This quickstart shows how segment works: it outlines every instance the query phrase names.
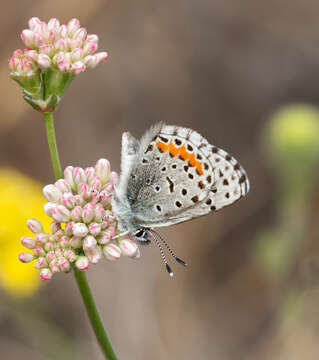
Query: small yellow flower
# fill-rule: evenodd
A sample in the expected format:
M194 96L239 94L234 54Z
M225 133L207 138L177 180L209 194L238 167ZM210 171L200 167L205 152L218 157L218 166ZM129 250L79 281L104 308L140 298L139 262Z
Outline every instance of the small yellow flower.
M304 104L292 104L281 108L272 116L270 124L270 145L272 145L274 154L292 157L296 154L300 155L301 153L306 159L309 157L317 157L319 153L319 109L313 106Z
M49 221L43 211L43 205L44 203L40 183L33 180L12 169L0 169L0 272L0 285L8 292L13 295L18 296L30 295L35 292L40 285L38 276L38 272L31 264L25 265L18 261L18 254L25 248L20 244L20 239L25 233L25 226L27 219L34 216L41 220L42 224L49 227Z

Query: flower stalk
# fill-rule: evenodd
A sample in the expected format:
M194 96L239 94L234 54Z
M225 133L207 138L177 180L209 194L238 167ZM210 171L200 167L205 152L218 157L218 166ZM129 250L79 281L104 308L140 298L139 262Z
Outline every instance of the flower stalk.
M85 272L82 271L75 268L74 271L75 278L88 314L89 318L97 339L105 356L106 359L111 360L116 360L117 358L115 354L110 341L106 332L100 315L93 296L89 286ZM53 113L44 113L47 139L50 152L52 166L56 180L58 180L62 177L62 173L57 146L55 133Z
M56 180L60 179L62 176L62 171L58 152L55 133L54 122L53 114L52 112L48 112L43 114L45 121L46 134L50 153L52 167Z

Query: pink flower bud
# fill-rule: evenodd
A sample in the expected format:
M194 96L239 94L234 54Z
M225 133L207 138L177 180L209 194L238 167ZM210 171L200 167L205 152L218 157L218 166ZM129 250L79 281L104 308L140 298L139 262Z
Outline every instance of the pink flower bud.
M83 60L84 64L88 67L86 68L93 69L98 63L98 58L94 55L87 55Z
M95 238L93 236L89 235L85 237L83 241L83 250L85 251L89 251L96 248L97 244L97 242Z
M95 222L92 222L89 226L89 232L94 236L98 235L101 231L101 225Z
M47 262L45 257L39 257L36 262L34 266L35 266L36 269L40 269L45 267L47 266Z
M102 191L101 191L99 195L101 196L99 196L100 198L100 202L103 206L107 206L111 204L111 200L110 193L104 190Z
M102 256L102 252L101 247L98 246L93 249L85 252L86 255L90 262L94 264L98 263Z
M98 191L99 192L100 192L102 187L102 183L101 179L97 176L91 181L90 185L92 188L93 189Z
M78 194L74 196L75 201L78 206L82 206L86 203L82 196Z
M78 191L79 195L81 195L85 200L86 198L86 200L90 198L91 194L89 186L86 184L81 183L79 184L78 185Z
M97 190L93 189L91 189L91 203L96 204L98 203L100 199L99 192Z
M84 222L84 223L88 223L92 221L95 215L95 208L94 204L90 203L88 203L83 207L82 214L82 218Z
M48 200L50 202L55 202L59 201L62 194L60 190L54 185L52 184L48 184L50 185L46 185L43 189L43 194L47 201Z
M97 176L101 179L102 183L106 183L108 181L110 173L110 164L108 160L103 158L98 160L95 166L95 171Z
M33 249L36 245L36 243L35 239L33 239L29 237L24 236L24 237L21 238L21 244L27 248L29 249Z
M63 24L64 25L61 25L57 32L56 37L59 38L65 38L67 35L67 26Z
M107 231L103 231L97 236L97 240L99 244L104 245L111 241L112 237L109 231L105 230Z
M139 259L141 255L140 250L138 247L137 250L134 256L130 257L133 259Z
M97 204L95 207L95 218L94 216L95 221L100 222L101 222L105 214L105 212L104 208L101 204Z
M44 281L48 281L52 278L53 274L50 270L51 269L45 268L40 271L40 279Z
M63 257L59 257L58 260L58 265L63 272L69 272L71 268L70 263L67 259Z
M27 225L30 230L34 233L40 233L44 232L41 222L35 219L30 219L27 221Z
M75 223L73 227L73 232L74 236L79 237L83 237L87 235L88 234L88 230L87 226L83 223Z
M66 193L63 193L61 197L61 204L70 209L73 209L76 204L75 202L74 195L70 192Z
M110 244L108 244L103 247L103 253L106 259L111 260L109 261L114 261L120 258L121 254L121 249L116 245L112 243Z
M38 244L43 245L48 241L48 235L43 233L37 233L35 236L36 240Z
M66 236L62 236L59 241L59 246L62 248L66 248L69 244L69 238Z
M64 257L71 262L74 262L76 259L76 255L74 251L70 250L65 250L64 253Z
M104 230L108 228L109 224L109 220L104 216L101 224L101 229Z
M69 60L65 59L64 59L60 61L57 65L60 71L63 72L68 72L70 69L70 65L71 65Z
M61 229L61 227L60 223L59 223L55 221L53 221L50 226L51 232L52 233L54 233Z
M137 253L138 247L136 243L131 240L127 238L125 238L119 241L119 246L124 256L135 257Z
M62 54L64 55L64 53L63 53L66 49L66 46L65 39L61 38L55 42L54 47L57 51L59 51L58 55L54 58L55 63L56 62L59 62L63 60L64 56L63 58L61 58Z
M70 220L70 212L65 206L61 205L57 205L52 214L52 218L57 221L60 222L66 222Z
M81 60L83 56L83 49L81 48L78 48L74 49L71 53L71 60L74 62Z
M80 23L78 19L75 18L70 20L67 26L68 31L68 35L72 37L75 33L80 27Z
M110 174L110 180L113 184L117 184L119 177L118 173L114 171L113 170Z
M95 55L97 58L99 63L102 62L106 61L109 56L107 52L98 52L100 53L96 53Z
M80 206L76 206L71 212L71 219L75 221L80 222L82 219L82 208Z
M64 235L64 231L61 229L57 231L51 236L54 236L55 241L62 237Z
M64 230L64 232L67 236L71 236L73 233L73 228L75 224L73 221L69 221L71 222L66 223Z
M87 179L87 183L90 184L92 180L95 176L95 171L94 167L89 167L85 169L85 175Z
M46 69L50 67L51 65L51 61L49 56L45 54L41 53L40 53L38 57L38 58L37 62L39 67L43 69Z
M80 38L83 42L85 38L86 38L87 34L87 32L85 28L78 28L80 29L76 30L73 36L75 38Z
M54 258L55 260L55 252L53 251L49 251L46 255L46 257L47 261L51 262Z
M15 71L17 66L19 62L19 61L16 57L12 56L9 61L9 68L11 71Z
M36 246L33 250L34 254L37 256L45 256L45 252L42 247L43 246Z
M96 34L88 34L86 40L88 42L95 42L97 45L99 40L98 37Z
M86 41L83 49L84 54L89 55L93 54L97 49L98 48L98 44L94 42L90 42Z
M75 266L80 270L85 270L89 268L90 264L88 258L84 256L79 256L75 263Z
M54 183L56 184L54 184L56 188L57 188L63 193L67 192L71 192L71 187L69 183L64 179L59 179L59 180Z
M52 242L48 242L44 244L44 250L47 251L47 252L52 250L53 248L53 243Z
M104 188L104 190L107 194L108 192L108 195L112 195L110 194L112 193L114 189L114 185L113 182L110 182L106 184Z
M40 46L39 50L41 54L44 54L48 56L52 56L54 52L54 49L52 45L48 44L43 44L45 45Z
M23 55L23 51L20 49L16 49L13 53L13 57L21 57ZM27 47L26 49L28 49Z
M49 268L50 268L53 274L56 273L58 273L60 270L58 264L57 259L53 259L49 264Z
M70 40L70 48L73 50L78 48L82 48L83 42L81 38L79 37L77 37Z
M71 187L72 188L74 188L75 183L74 185L73 174L74 168L71 166L69 166L65 168L64 173L64 177L66 181Z
M73 63L71 67L73 73L77 75L78 74L84 71L85 71L86 67L84 63L80 61L76 61L78 62Z
M73 248L78 249L76 248L81 248L82 246L82 239L81 237L73 236L70 240L70 246Z
M27 263L32 261L33 259L34 261L34 255L32 253L24 252L22 253L20 253L18 257L19 261L24 262L22 263Z
M111 226L110 224L107 230L108 231L109 231L111 237L113 238L116 234L116 229L114 225Z
M56 239L60 239L60 237L64 235L64 233L62 229L59 229L59 230L55 232L52 236L54 236L55 241Z
M38 48L42 45L43 45L45 41L43 37L44 36L42 36L38 33L34 33L33 36L33 41L34 45L32 45Z
M55 18L51 18L48 23L48 29L51 30L53 29L58 30L60 26L60 24L59 20Z
M58 204L51 202L47 202L49 203L44 204L44 212L50 217L52 217L53 212L54 212L57 205Z
M34 62L36 62L38 58L38 52L35 50L25 50L25 55L26 59L31 60Z
M32 30L38 25L42 22L40 20L38 17L32 17L28 22L29 28Z
M27 47L31 47L30 48L34 46L34 35L33 31L28 29L24 29L21 33L21 38L23 42L24 42Z
M63 252L60 248L56 248L58 249L55 249L55 254L56 258L60 256L63 256Z
M79 167L75 167L73 171L73 179L75 184L86 183L86 178L85 173L83 169Z

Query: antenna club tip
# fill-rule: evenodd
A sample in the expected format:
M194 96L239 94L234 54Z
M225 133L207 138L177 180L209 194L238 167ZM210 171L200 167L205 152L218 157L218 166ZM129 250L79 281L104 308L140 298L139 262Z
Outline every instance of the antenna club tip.
M173 277L173 273L169 265L166 263L166 268L170 276Z
M187 263L186 263L181 259L177 257L175 258L177 262L186 267L188 266Z

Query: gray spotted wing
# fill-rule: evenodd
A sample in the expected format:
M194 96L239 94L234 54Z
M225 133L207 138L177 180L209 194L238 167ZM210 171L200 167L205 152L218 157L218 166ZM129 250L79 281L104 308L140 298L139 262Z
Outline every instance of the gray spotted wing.
M148 131L142 139L130 167L125 188L121 190L126 196L128 210L125 222L129 224L129 228L166 226L188 220L220 209L237 201L249 191L249 182L244 170L233 157L224 151L211 145L199 134L193 130L180 127L159 124Z

